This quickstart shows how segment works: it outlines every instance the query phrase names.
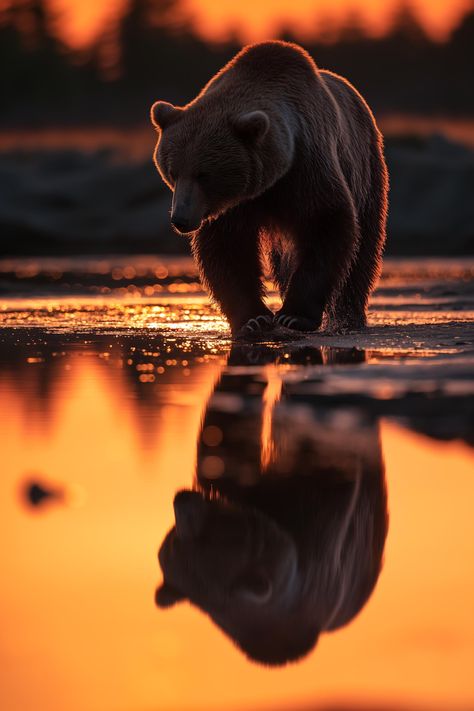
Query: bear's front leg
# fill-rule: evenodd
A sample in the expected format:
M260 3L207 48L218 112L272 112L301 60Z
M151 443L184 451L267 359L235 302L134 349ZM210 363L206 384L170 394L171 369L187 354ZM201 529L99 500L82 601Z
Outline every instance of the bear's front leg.
M273 314L263 302L262 272L259 254L258 227L250 225L237 208L214 221L205 224L192 238L192 250L199 267L201 278L229 322L233 336L251 336L273 328Z
M274 317L276 323L292 330L305 331L316 331L321 325L324 313L334 293L345 280L359 241L359 233L352 203L348 201L314 218L311 224L303 225L295 235L296 261L297 265L290 279L281 308Z

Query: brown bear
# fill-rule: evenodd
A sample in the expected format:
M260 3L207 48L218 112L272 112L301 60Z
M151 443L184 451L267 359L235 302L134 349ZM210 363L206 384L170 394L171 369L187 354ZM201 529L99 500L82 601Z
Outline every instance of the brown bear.
M208 82L199 95L183 108L158 100L151 109L152 120L159 133L154 158L158 171L173 193L171 221L178 233L189 234L202 279L229 321L234 336L270 329L274 323L301 332L320 328L325 314L327 324L343 330L362 328L366 323L368 299L380 272L385 236L388 180L381 135L370 110L363 98L343 77L318 69L310 56L300 46L280 41L270 41L247 46ZM266 257L281 294L283 307L274 315L264 302L263 271Z

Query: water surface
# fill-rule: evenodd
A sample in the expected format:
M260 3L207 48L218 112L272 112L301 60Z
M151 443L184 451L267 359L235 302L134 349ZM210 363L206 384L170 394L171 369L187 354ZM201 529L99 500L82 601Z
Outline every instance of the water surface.
M473 263L387 261L382 284L374 297L369 329L364 334L296 336L283 333L277 342L231 344L225 322L203 294L190 261L143 257L95 260L12 260L0 262L0 377L2 473L0 502L3 534L3 565L0 705L9 711L36 709L96 711L167 709L379 708L468 709L474 706L472 663L474 657L473 417ZM155 590L164 580L156 556L175 520L172 501L180 490L204 490L206 502L268 511L303 540L299 564L313 566L312 603L299 631L295 627L274 643L291 647L305 625L318 627L314 645L287 666L268 667L249 658L225 627L233 597L212 614L212 584L239 568L240 533L227 526L227 508L203 551L193 539L194 562L207 576L207 590L167 609L155 605ZM249 630L244 639L260 654L270 653ZM184 586L183 570L167 573ZM252 612L255 629L262 617Z

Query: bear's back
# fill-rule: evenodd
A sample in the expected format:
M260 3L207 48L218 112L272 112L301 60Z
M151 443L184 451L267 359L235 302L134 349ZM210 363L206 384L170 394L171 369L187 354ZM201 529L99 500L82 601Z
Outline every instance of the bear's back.
M249 45L243 49L208 82L201 93L200 97L222 90L241 87L248 93L253 90L257 92L265 91L266 86L274 92L276 87L281 91L307 90L310 85L318 81L318 70L312 58L304 49L291 43L275 40Z
M353 125L355 119L359 125L357 130L360 131L360 127L372 130L375 126L374 118L370 109L363 97L349 81L342 77L328 70L320 70L319 73L321 78L333 97L343 116L351 118L350 124Z

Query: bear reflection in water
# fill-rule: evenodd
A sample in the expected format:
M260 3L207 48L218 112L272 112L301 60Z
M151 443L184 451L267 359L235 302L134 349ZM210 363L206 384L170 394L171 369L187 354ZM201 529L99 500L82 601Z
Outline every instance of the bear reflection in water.
M298 659L312 650L321 633L338 629L353 619L369 598L379 577L387 528L387 509L383 463L377 422L365 412L324 406L318 397L299 394L297 385L282 385L278 365L269 363L256 374L229 368L219 382L207 406L197 446L197 473L195 489L177 492L174 502L176 524L166 536L158 555L164 579L156 594L157 606L164 608L186 599L204 611L253 660L274 666ZM316 349L298 352L297 359L332 363L360 358L360 352L325 353ZM247 361L253 359L256 351L241 349ZM229 364L243 363L235 350Z

